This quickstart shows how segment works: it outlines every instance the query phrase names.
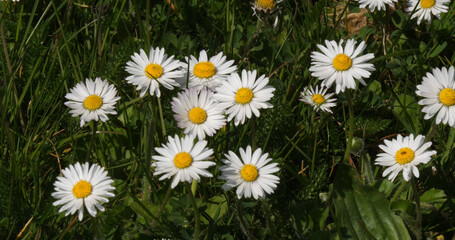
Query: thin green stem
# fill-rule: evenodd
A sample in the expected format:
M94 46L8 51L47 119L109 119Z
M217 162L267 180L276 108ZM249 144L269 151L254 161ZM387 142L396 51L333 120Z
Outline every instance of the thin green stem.
M155 225L156 225L157 221L165 208L166 205L171 195L172 189L172 185L170 182L168 189L161 205L156 216L156 219L153 220L151 224L152 229Z
M254 116L250 119L251 136L252 140L252 147L253 151L257 148L256 133L256 124Z
M166 130L165 126L163 113L162 106L161 102L159 97L157 97L159 113L160 115L160 120L162 131L163 137L167 136L166 135Z
M244 218L243 214L242 199L240 198L237 202L237 211L238 221L239 219L241 229L245 235L246 235L249 240L251 240L255 239L251 233L250 232L247 226L246 221Z
M414 177L411 178L411 183L416 204L416 220L417 224L416 229L416 238L417 240L421 240L422 238L421 216L420 201L420 194L417 188L417 185Z
M348 137L345 154L344 157L344 162L348 163L349 165L350 159L350 153L352 146L352 142L354 131L354 110L353 106L352 99L349 89L345 91L347 92L346 93L347 98L349 113L349 128Z
M399 188L395 193L390 201L390 203L394 202L398 197L404 189L407 184L407 182L405 181L403 181Z
M314 170L315 160L317 147L318 131L318 126L317 126L314 139L314 144L312 158L311 169L310 176L313 176Z
M195 240L199 239L200 220L198 207L196 201L195 197L192 193L192 191L191 187L189 183L185 183L193 207L194 213L195 229L194 234L194 238Z
M93 120L91 121L92 133L92 134L90 143L88 152L86 157L85 162L88 162L91 155L91 151L92 152L95 139L96 132L97 128L97 122Z
M275 226L272 220L272 214L269 206L265 199L261 199L262 204L265 211L266 216L267 224L269 227L271 231L272 239L279 239L276 232Z

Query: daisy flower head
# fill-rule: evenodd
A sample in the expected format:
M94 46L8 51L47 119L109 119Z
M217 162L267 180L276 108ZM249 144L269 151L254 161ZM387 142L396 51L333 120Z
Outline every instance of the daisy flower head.
M221 86L216 89L215 97L218 101L219 106L226 109L226 113L228 116L228 122L235 118L235 125L243 124L246 118L251 118L253 112L258 118L260 114L259 109L274 107L268 101L273 97L273 93L276 89L269 85L268 86L269 79L263 75L258 78L256 70L250 71L243 70L241 77L236 73L230 75L227 81L223 82Z
M221 52L214 56L208 58L206 51L202 50L199 54L199 59L191 55L189 59L186 57L187 63L182 63L181 67L185 69L189 67L188 72L189 75L188 80L188 87L197 87L199 91L201 88L206 87L213 90L222 82L226 80L227 76L236 71L238 66L234 65L234 60L227 61L225 55ZM187 77L182 77L180 81L181 86L186 86L187 83L181 81L186 81Z
M200 92L195 88L189 88L182 92L178 93L178 96L173 98L171 105L174 112L174 117L177 122L178 127L184 129L184 133L194 137L197 136L199 140L204 139L206 135L209 136L213 136L216 132L216 131L224 126L226 121L224 114L224 109L219 107L219 104L214 100L212 92L206 88L202 88Z
M126 71L131 74L131 75L126 78L127 82L136 86L137 86L137 90L140 90L140 97L144 96L148 89L151 96L155 95L159 98L161 94L159 86L161 85L170 90L179 85L176 81L176 79L183 77L185 73L180 67L182 62L174 60L174 56L168 57L164 48L151 48L150 50L148 57L144 50L140 48L140 53L135 53L131 57L132 61L127 61Z
M368 78L375 69L373 64L367 62L375 57L372 53L361 55L361 54L366 47L364 40L356 47L356 41L352 39L347 40L343 49L343 38L338 44L334 41L325 40L325 46L318 44L317 46L322 52L313 51L311 55L311 64L310 71L312 76L323 80L322 85L330 88L335 82L336 86L336 93L343 92L347 89L356 89L356 80L358 80L361 84L366 85L366 84L363 78Z
M417 18L417 23L419 24L424 20L429 21L427 22L431 23L432 16L430 15L433 15L438 18L440 18L440 14L448 12L449 7L445 5L451 2L449 1L451 0L410 0L407 2L407 6L406 10L408 13L412 13L411 19L416 18Z
M94 82L90 79L86 79L85 83L79 83L74 87L64 97L69 100L63 103L71 109L69 112L75 117L80 116L80 128L87 122L93 120L97 121L100 120L104 122L108 120L107 114L111 114L116 115L115 106L114 106L120 97L116 95L117 91L113 84L109 84L106 80L101 80L101 78L96 78Z
M388 176L389 181L393 181L402 170L403 177L405 181L409 181L413 174L417 179L419 176L417 165L421 163L426 164L431 160L431 156L436 154L436 151L432 150L426 150L433 144L430 142L424 142L426 138L422 135L418 135L415 139L413 133L409 136L405 137L398 135L397 139L389 140L384 140L384 145L378 145L384 152L378 154L375 160L375 165L387 166L382 175L383 177Z
M364 8L368 7L370 10L371 11L375 11L376 7L378 11L382 10L386 10L386 4L392 7L394 6L394 2L397 2L397 0L358 0L359 4L360 4L359 8Z
M448 69L444 67L442 69L434 68L431 73L429 72L424 76L421 84L417 86L416 94L424 98L418 102L419 105L423 105L422 112L425 113L424 119L429 119L436 115L436 122L437 124L441 123L446 124L448 123L451 127L455 127L455 75L454 67L452 66Z
M204 140L199 141L194 145L194 137L187 135L183 138L179 138L176 134L174 137L168 136L168 144L163 144L162 147L156 147L155 150L159 155L152 156L152 159L157 161L151 164L155 169L154 175L162 175L159 180L173 178L171 186L173 189L180 182L191 182L194 180L200 180L200 176L207 177L212 177L212 174L205 169L210 167L216 165L214 162L208 161L213 154L213 150L206 147L208 142Z
M331 113L333 112L329 109L331 108L337 105L334 102L338 99L334 98L330 98L334 95L334 93L326 94L326 93L328 89L324 87L319 88L317 85L315 91L312 86L309 87L305 87L303 91L301 93L301 97L300 101L301 101L312 106L313 106L316 111L322 110L322 111Z
M112 197L115 195L110 192L115 189L111 184L114 182L107 174L104 168L96 164L90 166L89 163L81 164L77 163L62 170L63 176L58 176L57 181L54 183L55 191L50 195L58 200L53 203L54 206L63 205L59 210L59 212L67 211L65 215L74 214L77 210L79 220L82 221L85 207L90 215L96 217L97 209L104 212L105 208L99 204L108 202L107 197Z
M246 151L242 148L239 149L240 153L240 159L235 153L231 151L224 155L227 158L222 160L225 165L219 168L223 172L219 179L228 180L222 187L226 192L232 188L237 187L236 193L239 198L245 197L248 198L252 196L256 199L260 198L264 198L266 194L270 194L274 192L279 182L279 177L275 175L279 170L278 163L269 163L273 160L268 157L268 153L263 154L261 149L259 148L253 152L250 146L247 146Z

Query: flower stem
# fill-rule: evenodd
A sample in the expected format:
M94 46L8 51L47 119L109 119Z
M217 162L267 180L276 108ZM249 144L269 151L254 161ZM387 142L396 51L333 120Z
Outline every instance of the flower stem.
M241 229L245 235L246 235L249 240L255 239L251 234L248 229L246 223L246 222L243 216L242 199L240 198L237 202L237 209L238 221L239 219Z
M352 98L349 90L346 90L346 94L347 98L349 113L349 128L348 137L345 154L344 157L344 162L348 163L349 165L350 159L350 153L352 146L352 142L354 131L354 110L352 100Z
M256 128L255 117L253 116L250 121L251 134L252 142L252 147L253 151L257 148L256 133Z
M161 205L159 209L155 219L152 221L151 226L152 228L156 225L157 221L162 213L171 195L172 190L171 185L173 184L169 184L169 186L165 196Z
M198 208L195 197L192 193L192 191L191 187L189 183L186 183L187 191L190 197L191 202L193 206L194 212L195 229L194 234L194 238L195 240L199 239L199 236L200 220Z
M394 202L398 197L401 193L407 184L407 182L405 181L403 181L399 188L395 193L390 201L390 203Z
M411 183L416 204L416 220L417 224L416 229L416 238L417 240L421 240L422 238L421 218L420 199L420 194L417 188L416 182L414 177L411 178Z
M75 217L74 217L72 221L67 227L64 231L63 233L59 239L59 240L63 239L65 235L66 235L68 231L72 226L74 224L78 217L78 215L77 213Z
M166 135L166 129L165 127L163 114L161 102L159 97L157 97L158 105L159 112L160 116L160 120L162 129L163 139Z
M262 204L266 214L267 224L269 227L271 231L272 239L278 239L275 227L271 217L272 215L270 208L270 207L266 201L265 199L261 199Z
M90 157L91 153L92 152L95 139L95 137L97 129L97 122L93 120L91 122L92 131L91 142L90 140L89 150L86 157L85 162L88 162Z

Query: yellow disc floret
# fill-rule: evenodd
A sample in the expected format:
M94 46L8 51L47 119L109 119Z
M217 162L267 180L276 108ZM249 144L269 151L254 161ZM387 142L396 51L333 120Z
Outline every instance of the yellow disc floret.
M435 0L421 0L420 2L421 8L424 8L425 9L433 7L435 4Z
M351 58L344 54L339 54L333 59L333 63L332 63L335 69L339 71L344 71L348 69L352 66L352 62Z
M257 0L256 3L257 6L262 9L267 10L271 10L275 8L275 4L274 0Z
M77 184L75 184L72 190L73 193L76 198L84 198L90 195L92 191L92 185L88 182L84 180L80 180Z
M213 63L209 62L200 62L196 64L193 69L193 74L198 77L201 78L207 78L211 77L216 74L216 69Z
M92 111L95 110L99 109L102 106L103 102L102 98L97 95L90 95L84 100L83 104L85 108Z
M326 99L320 94L315 94L312 96L313 102L314 102L319 105L323 103Z
M145 74L146 72L147 77L154 79L161 77L163 73L163 69L161 65L157 64L150 63L145 69Z
M256 180L258 176L258 172L256 167L250 164L247 164L243 166L240 172L241 176L244 180L249 182L254 181Z
M176 167L182 169L186 168L190 166L192 162L192 158L190 154L186 152L181 152L177 154L176 154L174 158L174 163Z
M189 111L188 116L190 121L196 124L201 124L205 122L207 118L207 114L205 110L199 107L194 107Z
M455 90L454 90L450 88L446 88L442 90L441 91L439 94L439 98L440 102L444 104L446 106L450 106L455 105Z
M415 157L415 152L411 149L407 147L406 147L398 150L395 156L396 162L402 165L406 164L412 161Z
M235 98L236 102L241 104L245 104L249 103L252 99L254 95L251 89L247 88L240 88L237 92L235 96Z

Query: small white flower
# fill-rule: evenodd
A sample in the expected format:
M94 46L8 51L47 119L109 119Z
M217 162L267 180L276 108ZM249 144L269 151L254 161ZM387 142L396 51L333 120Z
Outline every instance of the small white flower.
M209 59L205 50L202 50L199 55L199 59L191 55L189 60L186 56L186 63L182 63L182 68L186 69L189 67L188 71L189 77L187 84L187 76L185 76L179 80L182 87L195 87L199 90L205 87L210 88L208 89L213 90L226 80L227 76L237 70L237 66L232 64L234 64L234 60L226 61L226 56L221 52L214 56Z
M174 117L177 122L178 127L184 129L184 133L194 137L197 136L199 140L204 139L206 135L209 136L213 136L216 132L216 131L224 126L226 121L224 114L223 116L224 111L214 99L211 91L205 88L203 88L199 93L196 88L185 89L185 92L179 92L177 98L175 96L171 103L174 113Z
M436 68L432 69L433 74L429 73L423 78L422 84L417 86L416 94L424 98L418 102L419 105L423 105L422 112L425 113L424 119L429 119L436 115L436 123L448 124L452 127L455 127L455 75L453 66L448 69L444 67L442 69Z
M253 112L258 118L260 114L259 109L274 107L268 101L273 97L273 93L276 89L269 85L268 86L269 79L263 75L256 79L256 71L249 71L243 70L241 79L237 73L232 74L229 76L227 81L223 82L221 86L216 89L215 97L218 101L221 108L225 108L228 115L228 121L231 121L235 116L235 125L243 124L246 118L251 118Z
M256 199L260 198L264 198L266 194L270 194L274 192L279 182L279 177L275 175L279 170L276 163L269 163L273 160L268 157L268 153L262 154L262 150L259 148L252 153L251 147L247 146L246 151L242 148L239 149L241 159L233 152L229 150L229 154L225 154L226 159L222 160L225 165L219 168L223 172L219 179L228 180L222 187L226 192L232 188L237 187L236 193L239 198L245 197L248 198L252 196Z
M336 93L343 92L347 89L356 89L356 83L355 79L365 86L366 84L363 78L369 78L371 74L375 69L373 64L366 62L374 58L374 54L370 53L364 55L360 55L366 47L365 42L362 41L356 49L356 41L352 39L348 39L344 48L343 47L343 39L338 44L334 41L325 40L325 46L318 44L317 46L323 53L313 51L311 55L311 65L310 69L311 75L320 79L323 80L322 85L330 88L334 82L336 85Z
M409 13L413 13L410 19L417 18L417 23L419 24L424 20L428 21L430 24L432 19L431 15L433 15L438 18L440 18L440 14L448 12L449 7L445 5L451 2L449 1L451 0L410 0L407 2L407 6L406 11Z
M404 180L409 181L413 174L417 179L419 176L419 172L416 166L421 163L426 164L431 160L431 156L435 155L437 151L426 151L433 144L430 142L424 143L425 139L424 135L418 135L415 139L413 134L404 138L400 135L395 139L391 140L393 141L384 140L385 145L378 145L385 152L378 154L374 164L387 167L382 174L383 177L388 176L389 181L393 181L402 170Z
M179 138L176 134L173 139L170 135L168 138L168 143L161 146L163 147L156 147L155 151L161 155L153 155L152 158L157 161L151 164L155 169L154 175L162 175L159 180L173 178L171 187L174 188L180 182L191 182L194 180L200 180L200 176L207 177L212 177L212 174L206 170L208 167L216 165L214 162L208 161L213 153L213 149L206 148L207 144L207 141L203 140L194 144L194 137L186 135L184 138Z
M117 92L116 88L105 80L104 81L97 77L94 82L90 79L86 79L85 83L79 83L71 89L69 94L68 92L65 97L69 100L63 103L71 109L69 112L74 116L72 117L81 116L80 126L82 127L86 122L93 120L97 121L100 120L104 122L108 120L107 114L117 114L114 106L121 97L116 96Z
M376 7L378 11L382 10L386 10L386 4L392 7L394 6L394 2L397 2L397 0L358 0L359 4L360 4L359 6L360 8L364 8L368 7L370 10L371 11L375 11Z
M65 217L78 211L78 217L80 221L83 219L84 205L90 215L96 217L97 209L104 212L105 208L99 203L101 202L105 203L109 200L105 197L112 197L115 195L110 192L115 189L111 184L114 182L111 178L107 176L107 172L100 165L94 164L89 167L89 163L82 164L77 163L62 170L63 176L58 176L57 180L54 184L56 190L51 195L58 200L53 203L54 206L63 205L59 210L59 212L66 211Z
M126 71L132 75L126 78L129 83L137 86L137 90L141 90L140 97L144 96L148 89L151 96L155 95L160 98L161 93L159 87L160 84L166 88L172 90L175 86L179 86L175 79L183 77L185 73L180 67L182 62L175 60L173 56L168 57L164 48L159 48L153 49L152 46L148 58L143 49L140 49L140 54L136 53L131 57L133 61L127 62Z
M316 90L314 90L311 85L308 89L308 87L305 87L303 91L301 93L301 97L300 101L302 101L307 104L313 106L316 111L322 110L322 111L331 113L333 112L329 109L331 108L337 105L334 102L338 99L334 98L330 98L334 95L333 93L327 94L326 95L327 89L328 88L322 87L319 90L319 86L316 86Z

